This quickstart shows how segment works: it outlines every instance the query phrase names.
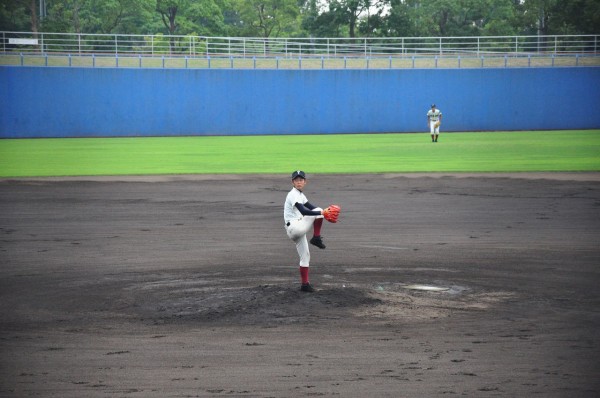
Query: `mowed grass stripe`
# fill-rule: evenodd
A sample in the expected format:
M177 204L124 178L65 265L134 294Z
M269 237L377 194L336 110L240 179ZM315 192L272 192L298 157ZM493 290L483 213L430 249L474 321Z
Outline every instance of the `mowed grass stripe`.
M442 133L438 143L431 143L429 133L274 136L194 137L100 138L38 139L0 139L0 177L81 176L106 175L193 174L236 174L285 173L300 168L321 173L437 172L517 172L540 171L600 171L600 130L577 131L492 132L480 133Z

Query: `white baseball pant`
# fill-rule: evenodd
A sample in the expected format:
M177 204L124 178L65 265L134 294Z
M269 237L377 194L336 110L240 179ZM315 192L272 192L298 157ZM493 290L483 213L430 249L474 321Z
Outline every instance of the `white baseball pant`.
M437 127L435 127L435 124L438 122L432 120L429 122L430 130L431 135L439 135L439 126Z
M310 259L310 255L309 246L307 238L307 234L317 218L324 218L321 214L320 216L304 216L300 219L290 221L290 225L286 227L287 236L296 244L297 251L300 259L299 263L300 267L309 267ZM322 209L317 207L314 211L322 211Z

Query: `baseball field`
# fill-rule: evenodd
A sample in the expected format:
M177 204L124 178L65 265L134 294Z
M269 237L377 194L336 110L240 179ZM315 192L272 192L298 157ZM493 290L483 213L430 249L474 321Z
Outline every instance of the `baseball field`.
M428 134L363 134L347 135L196 137L42 139L20 139L0 140L0 177L104 175L209 174L245 174L286 173L305 164L321 173L450 172L516 172L539 171L600 171L600 130L546 131L443 134L439 143L431 144Z
M600 393L600 291L600 130L539 132L443 133L435 145L426 133L363 135L0 140L0 397L292 397L315 396L358 397L597 397ZM297 254L283 227L283 203L290 186L290 172L300 168L307 172L306 195L315 205L341 204L341 221L322 227L326 250L311 246L311 281L317 292L300 293Z

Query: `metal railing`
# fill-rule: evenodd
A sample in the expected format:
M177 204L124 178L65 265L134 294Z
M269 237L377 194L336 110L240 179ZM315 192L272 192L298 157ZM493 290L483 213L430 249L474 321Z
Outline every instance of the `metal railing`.
M398 38L302 38L249 38L190 36L134 35L99 35L54 33L0 32L0 65L30 66L162 68L301 69L386 69L409 68L455 68L600 66L599 35L565 36L462 37Z
M524 53L537 54L598 54L600 35L503 36L447 37L351 38L276 38L137 35L14 32L1 31L0 36L0 52L5 53L40 53L95 54L158 56L162 55L198 57L219 56L246 57L258 56L285 57L319 56L330 57L357 56L382 56L431 54L444 55L520 54Z

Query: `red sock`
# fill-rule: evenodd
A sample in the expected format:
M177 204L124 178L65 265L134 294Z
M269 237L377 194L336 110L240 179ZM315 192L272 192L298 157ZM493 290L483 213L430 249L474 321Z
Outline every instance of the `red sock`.
M309 282L308 273L309 275L309 267L299 267L300 271L301 278L302 284L308 284Z
M321 227L323 223L323 218L316 218L313 224L314 236L320 236L321 232Z

